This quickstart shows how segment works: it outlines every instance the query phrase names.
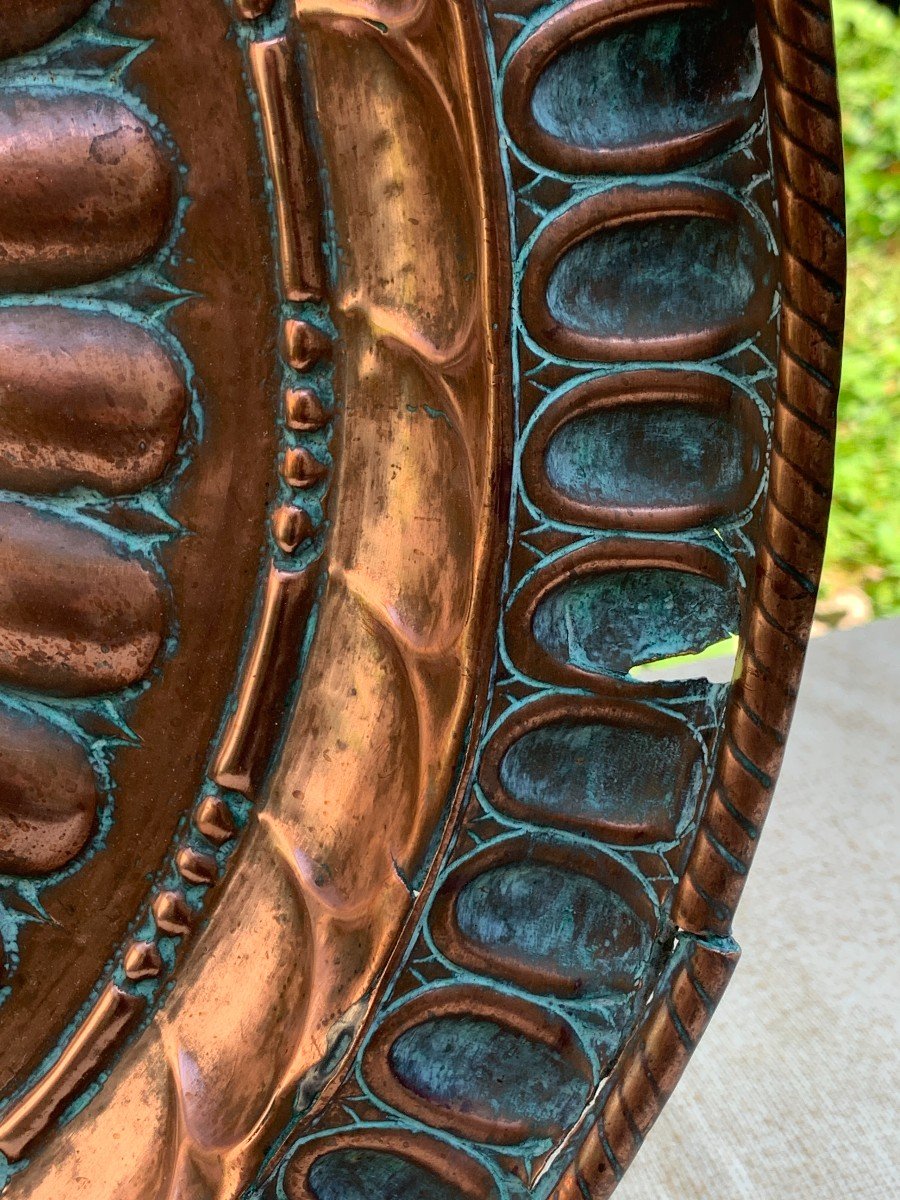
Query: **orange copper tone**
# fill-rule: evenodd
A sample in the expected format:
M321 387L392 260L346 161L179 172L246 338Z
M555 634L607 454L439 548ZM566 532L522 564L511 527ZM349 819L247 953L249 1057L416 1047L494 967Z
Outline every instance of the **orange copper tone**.
M190 848L183 848L176 853L175 861L179 872L185 880L191 883L202 884L209 884L215 881L218 875L218 868L215 860L212 856L198 852Z
M328 467L317 459L312 453L304 448L291 448L286 452L282 466L282 473L286 481L292 486L304 489L313 486L328 475Z
M194 823L199 832L217 845L225 844L234 838L236 834L236 827L233 819L227 807L222 800L215 796L206 796L201 802L194 815Z
M283 505L276 510L272 518L273 532L278 546L287 553L293 553L306 541L313 536L315 529L311 518L306 510L292 505Z
M0 862L18 919L3 935L7 989L0 1007L0 1150L13 1165L3 1200L320 1200L355 1187L477 1200L529 1194L568 1200L609 1197L672 1092L738 961L731 924L778 773L809 630L827 517L844 298L840 146L828 19L799 0L575 0L552 7L462 0L123 0L89 9L85 0L9 0L0 37L0 313ZM657 659L692 653L733 632L742 643L731 691L640 673ZM595 79L611 79L615 103L597 103Z
M284 322L282 337L282 351L288 364L299 371L304 371L315 365L330 354L332 350L332 341L323 331L309 321L291 318Z
M125 972L129 979L138 980L152 978L158 975L162 969L162 959L156 946L151 942L142 941L133 943L126 952L123 962Z
M184 898L177 892L169 890L159 893L153 903L153 912L157 926L162 933L177 936L181 936L189 932L193 923L190 910Z
M5 1110L0 1123L0 1150L10 1158L17 1159L45 1126L48 1120L61 1109L83 1081L91 1076L136 1017L144 1004L139 998L128 995L115 986L107 986L61 1056L36 1086L19 1101Z
M295 431L306 432L321 429L329 419L316 392L310 388L287 389L284 397L286 418L289 427Z

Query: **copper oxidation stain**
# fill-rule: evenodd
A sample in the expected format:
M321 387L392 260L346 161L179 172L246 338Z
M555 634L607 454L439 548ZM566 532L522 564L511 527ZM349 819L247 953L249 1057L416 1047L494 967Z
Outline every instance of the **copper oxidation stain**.
M0 930L0 1181L6 1200L155 1200L159 1195L302 1200L579 1200L609 1197L674 1085L738 961L730 927L779 769L811 619L827 521L843 305L842 193L830 23L797 0L573 0L560 4L357 0L9 0L0 31ZM657 679L634 668L703 649L732 632L741 639L734 683Z

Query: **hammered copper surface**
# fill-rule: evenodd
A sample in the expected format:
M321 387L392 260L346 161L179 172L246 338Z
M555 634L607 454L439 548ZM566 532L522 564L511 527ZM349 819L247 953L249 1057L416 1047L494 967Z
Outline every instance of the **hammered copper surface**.
M792 0L579 0L544 8L530 0L292 0L50 0L8 6L0 33L0 925L6 962L0 1004L0 1183L11 1200L270 1200L513 1200L609 1196L671 1091L738 962L730 925L777 775L808 637L827 520L844 295L840 141L828 10ZM734 685L658 678L646 668L735 634L742 640Z
M49 922L28 925L15 987L0 1009L0 1078L7 1089L25 1078L51 1049L88 997L146 897L147 875L159 868L177 824L203 778L207 749L232 682L253 602L252 588L261 563L260 531L275 470L273 394L277 335L273 287L266 263L271 253L261 168L237 47L226 36L230 18L222 6L186 0L175 13L163 2L114 7L115 24L126 36L152 39L146 51L129 67L129 81L137 95L146 94L189 168L180 185L192 199L184 215L178 262L169 267L174 287L192 296L168 317L173 334L190 353L203 394L205 428L202 443L192 445L192 461L173 499L172 515L191 535L167 544L161 555L180 633L179 653L161 661L153 686L140 694L128 723L134 734L115 754L116 816L103 850L44 898ZM213 125L229 133L212 141L207 132ZM127 367L121 361L112 376L121 380ZM78 582L69 575L57 581L75 588ZM127 521L145 520L142 514L126 513Z

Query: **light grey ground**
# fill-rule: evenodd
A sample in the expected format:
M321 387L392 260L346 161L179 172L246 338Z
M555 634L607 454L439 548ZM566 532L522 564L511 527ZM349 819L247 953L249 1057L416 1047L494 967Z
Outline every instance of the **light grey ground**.
M811 644L800 699L773 807L737 918L735 934L745 953L732 983L681 1084L616 1194L616 1200L898 1200L900 1196L900 685L900 619L820 638Z

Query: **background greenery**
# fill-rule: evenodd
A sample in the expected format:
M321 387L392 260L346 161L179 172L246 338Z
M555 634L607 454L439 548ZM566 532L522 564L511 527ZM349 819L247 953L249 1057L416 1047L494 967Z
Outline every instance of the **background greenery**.
M833 623L854 623L869 616L900 614L900 19L873 0L833 0L845 142L849 257L848 305L834 500L822 592L821 617Z

